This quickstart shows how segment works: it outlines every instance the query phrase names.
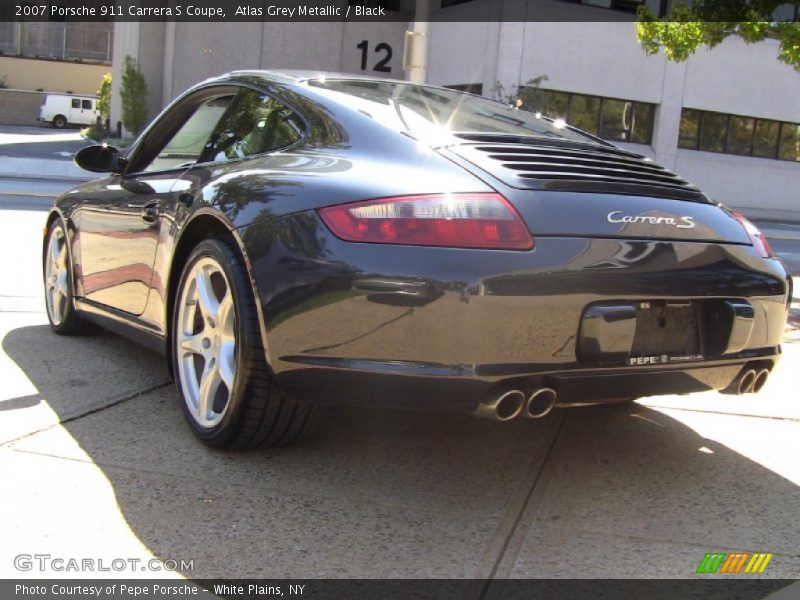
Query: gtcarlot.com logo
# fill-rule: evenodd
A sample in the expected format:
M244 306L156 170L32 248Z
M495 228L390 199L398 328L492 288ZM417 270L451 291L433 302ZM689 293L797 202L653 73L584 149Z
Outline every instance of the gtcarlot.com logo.
M110 572L143 571L157 572L172 571L194 571L194 559L153 558L145 559L130 557L100 558L81 557L83 558L53 556L49 554L20 554L14 557L14 566L18 571L61 572Z

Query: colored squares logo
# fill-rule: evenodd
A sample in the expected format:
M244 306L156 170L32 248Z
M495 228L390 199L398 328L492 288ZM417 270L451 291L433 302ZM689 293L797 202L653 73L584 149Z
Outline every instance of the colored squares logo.
M773 553L755 553L740 552L736 553L707 553L696 570L697 574L712 574L716 573L725 574L758 574L763 573L774 555Z

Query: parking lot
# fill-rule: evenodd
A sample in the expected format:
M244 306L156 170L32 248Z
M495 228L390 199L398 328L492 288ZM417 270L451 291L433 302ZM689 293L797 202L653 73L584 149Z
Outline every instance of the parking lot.
M83 575L37 569L22 573L15 567L15 555L44 553L63 558L189 560L192 566L166 575L192 577L412 577L416 578L599 577L692 577L706 552L761 551L775 554L764 576L790 578L800 576L800 522L800 408L797 373L800 368L800 345L796 330L788 329L783 360L760 395L739 397L710 393L644 399L633 405L561 410L542 420L500 424L460 415L346 410L332 410L316 436L301 446L244 453L212 451L198 444L184 424L163 358L110 333L88 338L61 338L50 333L42 302L39 258L45 202L23 194L7 194L0 208L0 340L0 474L4 489L0 503L4 521L0 560L0 577L58 577ZM93 576L154 576L152 572L130 569Z

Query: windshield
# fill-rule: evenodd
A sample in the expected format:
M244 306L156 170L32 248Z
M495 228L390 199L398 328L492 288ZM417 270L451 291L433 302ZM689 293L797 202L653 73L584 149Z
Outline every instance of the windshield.
M568 127L561 120L554 120L477 96L456 91L407 83L364 80L334 80L320 79L309 81L310 85L330 91L331 95L369 117L400 131L405 131L422 140L436 140L449 137L453 134L488 134L539 137L598 144L602 141Z

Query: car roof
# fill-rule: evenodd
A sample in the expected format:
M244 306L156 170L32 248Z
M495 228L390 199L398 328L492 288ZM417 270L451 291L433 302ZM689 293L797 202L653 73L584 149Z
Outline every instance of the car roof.
M244 77L257 77L268 81L272 81L278 83L299 83L310 80L323 78L328 79L337 79L360 80L383 81L402 82L402 80L383 78L366 75L358 75L347 73L323 71L290 69L282 70L237 70L228 74L229 78Z

